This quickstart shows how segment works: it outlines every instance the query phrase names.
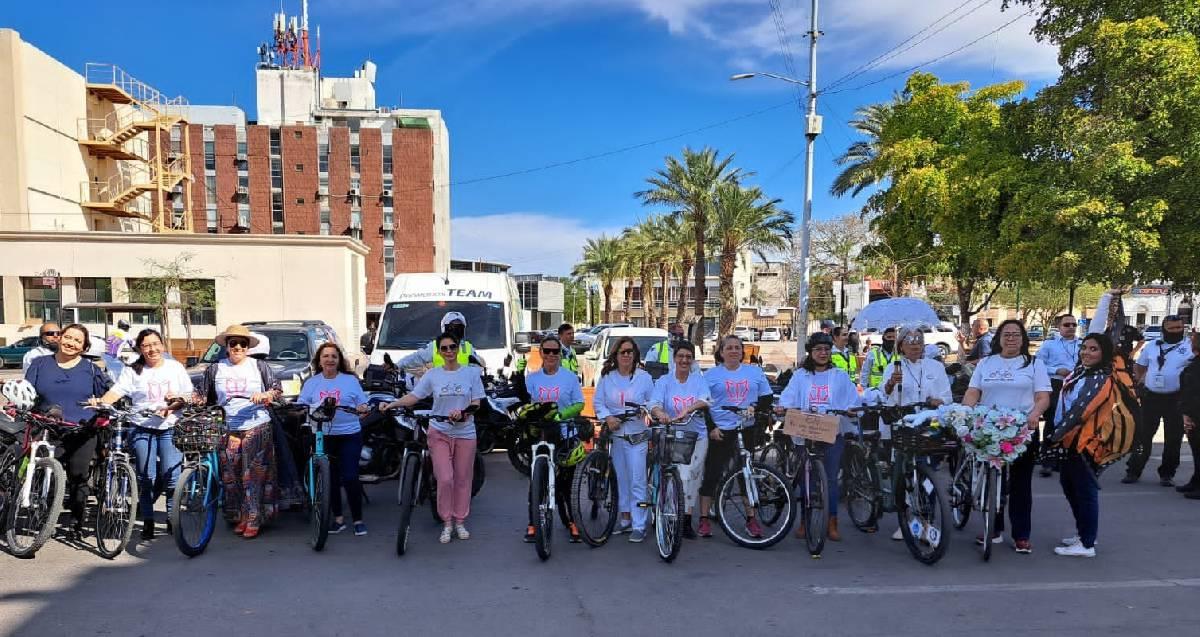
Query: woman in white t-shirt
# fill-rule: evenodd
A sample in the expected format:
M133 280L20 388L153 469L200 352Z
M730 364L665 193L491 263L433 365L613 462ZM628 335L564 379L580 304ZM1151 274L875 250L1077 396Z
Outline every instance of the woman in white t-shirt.
M644 418L640 415L630 418L623 418L627 403L649 405L654 383L649 373L638 367L641 356L636 342L630 336L619 337L611 353L602 365L601 376L596 386L593 403L596 417L603 421L613 438L611 453L618 482L618 501L621 517L616 533L630 532L630 542L644 541L648 510L639 504L647 500L647 454L649 435Z
M650 402L653 415L660 423L687 417L687 429L699 435L690 462L678 466L684 489L686 514L683 535L689 539L696 539L696 532L692 525L692 517L699 495L700 486L704 476L704 467L709 438L705 421L701 412L707 409L712 400L707 381L699 371L694 371L695 347L690 341L675 342L673 353L674 370L656 380Z
M410 407L429 397L433 397L432 413L449 418L450 422L431 420L427 433L427 440L437 486L437 511L444 524L439 540L443 544L450 543L453 534L460 540L467 540L471 536L465 525L470 509L476 447L476 432L473 416L465 409L478 406L485 395L478 368L461 365L457 356L461 342L455 333L445 332L435 339L439 355L445 360L444 365L427 370L414 389L400 399L389 404L387 408Z
M143 521L142 538L148 540L154 538L155 528L153 506L161 492L169 494L174 490L182 462L182 455L173 444L173 428L177 414L168 408L168 403L175 399L187 399L194 390L189 375L181 364L164 356L166 349L162 336L154 329L144 329L135 338L134 346L141 356L131 365L123 368L113 386L98 402L110 405L128 396L135 411L151 410L157 412L157 418L138 419L132 438L139 488L139 515ZM172 498L168 496L166 505L169 516L172 506Z
M1032 433L1033 437L1025 452L1009 465L1003 486L1008 495L1009 518L1012 525L1011 534L1016 552L1024 554L1031 553L1032 476L1039 447L1038 441L1039 419L1049 406L1051 387L1048 373L1044 363L1029 354L1029 339L1023 324L1017 320L1006 320L999 325L992 346L992 354L980 360L973 373L963 404L972 407L978 405L1009 408L1026 414L1026 426ZM977 544L986 541L1000 542L1003 529L1003 510L997 513L997 535L993 538L977 537Z

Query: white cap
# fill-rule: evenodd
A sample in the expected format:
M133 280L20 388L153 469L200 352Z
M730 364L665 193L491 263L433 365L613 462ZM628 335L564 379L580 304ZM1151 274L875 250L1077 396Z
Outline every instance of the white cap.
M442 317L440 326L443 333L445 332L448 325L452 322L456 320L461 322L465 328L467 324L465 317L462 313L455 311L448 312Z

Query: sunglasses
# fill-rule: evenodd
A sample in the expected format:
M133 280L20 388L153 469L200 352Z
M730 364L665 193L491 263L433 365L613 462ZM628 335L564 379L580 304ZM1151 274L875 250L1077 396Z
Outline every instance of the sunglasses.
M241 339L227 339L227 345L228 349L245 349L249 348L249 341Z
M550 356L551 355L561 355L561 350L557 348L551 349L542 349L541 352L544 355Z
M446 352L455 351L459 349L459 345L455 344L451 344L449 345L445 345L439 346L439 351Z
M61 335L61 331L46 331L39 334L43 337L52 336L59 336Z
M619 355L632 355L635 353L633 349L623 349L618 352Z
M1077 323L1063 323L1062 322L1061 327L1066 327L1068 328L1077 326Z

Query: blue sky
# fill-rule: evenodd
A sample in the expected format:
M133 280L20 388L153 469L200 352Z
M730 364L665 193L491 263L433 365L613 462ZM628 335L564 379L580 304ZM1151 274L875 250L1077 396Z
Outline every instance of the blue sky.
M754 70L789 72L770 2L762 0L312 0L309 23L321 26L324 73L344 77L368 58L378 63L377 93L380 104L441 109L450 129L452 182L461 182L572 160L672 136L782 104L795 97L790 85L770 80L728 81L729 74ZM634 150L566 166L453 187L451 195L454 257L503 259L522 272L565 273L576 260L585 237L615 231L649 213L632 197L650 173L685 145L715 147L758 176L752 179L796 214L802 210L803 174L801 111L792 104L764 113ZM18 29L23 38L77 70L89 61L113 62L168 94L184 94L192 104L239 104L253 119L255 46L270 37L271 17L279 1L241 0L160 3L155 11L121 11L115 3L50 1L0 5L0 26ZM826 0L820 14L819 89L926 28L894 56L818 100L826 131L816 144L814 218L827 218L858 210L860 201L831 198L826 191L837 170L833 160L855 137L845 123L860 105L887 100L904 82L905 74L862 88L857 87L946 54L1019 17L1017 11L1000 12L1000 0ZM1021 78L1034 90L1056 78L1055 51L1030 37L1028 16L927 68L945 80L966 80L976 85ZM808 0L778 0L792 64L799 75L807 75ZM160 28L125 31L127 21L161 14ZM299 0L286 0L287 13L300 14Z

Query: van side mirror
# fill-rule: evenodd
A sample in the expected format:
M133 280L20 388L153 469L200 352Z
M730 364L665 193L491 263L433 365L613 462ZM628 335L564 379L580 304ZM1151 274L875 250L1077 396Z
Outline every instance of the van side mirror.
M515 352L522 354L526 354L530 352L531 348L530 344L526 343L519 343L514 346Z
M512 364L513 358L512 354L507 354L503 362L503 366L506 367L510 366Z
M188 356L186 359L186 367L193 367L199 364L200 359L196 356Z

